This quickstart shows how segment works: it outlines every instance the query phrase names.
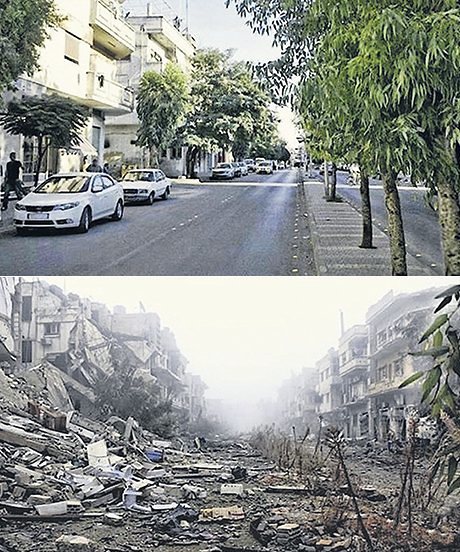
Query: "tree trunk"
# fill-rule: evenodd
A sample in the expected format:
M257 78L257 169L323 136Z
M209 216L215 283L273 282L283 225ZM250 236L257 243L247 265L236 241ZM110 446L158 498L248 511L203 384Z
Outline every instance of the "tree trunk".
M369 175L361 167L360 174L360 184L361 206L361 210L363 222L362 233L362 242L359 248L368 249L373 249L373 236L372 213L369 183Z
M324 176L325 194L326 200L330 200L330 182L328 170L328 164L325 160L323 165L324 169Z
M196 161L197 157L201 149L197 146L192 146L188 148L186 159L186 166L187 178L196 178L196 169L195 171Z
M390 240L390 245L392 269L393 276L407 276L406 246L399 194L396 183L397 181L395 172L382 175L383 181L383 185L385 196L385 203L388 215L388 225Z
M442 175L438 175L436 185L438 191L439 209L439 220L441 227L442 241L446 276L456 276L460 275L460 209L458 191L456 183L453 177L449 178Z
M44 137L39 135L38 140L38 146L37 159L34 177L34 187L38 186L39 177L43 159L49 148L49 143L43 148L43 143Z
M329 201L333 202L337 200L336 192L337 184L337 167L334 162L332 165L332 174L330 180L330 184L328 201ZM328 173L328 168L327 163L325 169Z

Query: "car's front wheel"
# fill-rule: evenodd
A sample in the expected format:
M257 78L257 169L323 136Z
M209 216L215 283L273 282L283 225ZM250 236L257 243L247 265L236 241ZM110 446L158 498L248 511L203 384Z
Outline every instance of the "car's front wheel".
M167 200L170 194L170 190L168 186L165 190L165 191L161 196L161 197L163 200Z
M123 202L120 199L117 203L115 210L111 218L115 221L119 221L123 218L124 210Z
M148 205L153 205L155 198L155 194L153 191L148 197L147 201Z
M80 223L77 229L78 234L79 233L87 233L90 227L91 223L91 211L89 207L85 207L81 217Z

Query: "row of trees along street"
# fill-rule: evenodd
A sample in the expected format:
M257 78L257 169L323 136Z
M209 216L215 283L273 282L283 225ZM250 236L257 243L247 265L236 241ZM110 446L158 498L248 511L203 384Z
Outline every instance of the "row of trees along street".
M157 163L159 152L174 143L188 146L187 157L187 177L195 177L196 163L201 152L225 150L231 151L235 159L241 159L247 156L260 156L287 161L289 155L284 143L279 140L277 129L277 121L271 108L271 97L264 89L262 82L254 77L245 63L232 61L230 51L224 52L213 49L206 49L197 52L192 61L192 70L189 79L175 64L169 64L163 73L148 72L142 77L138 98L137 112L140 120L140 128L138 134L138 144L149 149L152 163Z
M364 233L362 247L372 248L372 217L369 193L369 176L378 173L382 178L388 218L393 275L407 275L404 225L397 185L397 173L411 174L413 182L424 182L437 197L446 275L460 275L460 207L458 199L460 180L460 81L458 77L460 66L458 39L460 32L460 6L456 0L425 1L421 0L276 0L268 3L263 0L227 0L227 4L235 4L240 14L248 19L254 31L263 34L270 33L282 51L280 58L259 68L281 100L293 102L300 117L311 155L335 162L358 163L360 167ZM329 200L335 201L335 190L332 185Z
M137 112L140 122L136 145L148 148L151 164L157 167L161 150L174 146L187 146L187 176L195 178L196 164L200 153L223 150L232 152L236 160L251 155L283 160L289 160L289 153L278 135L276 117L273 113L271 95L264 89L263 80L254 77L246 63L232 61L231 51L199 50L192 61L191 75L187 75L175 64L168 64L163 73L149 71L142 76L137 101ZM67 148L77 144L89 113L87 109L66 98L45 97L26 97L11 101L0 115L0 123L9 133L37 139L38 151L35 162L35 182L37 183L45 154L49 148ZM0 93L14 88L14 82L22 74L32 75L38 67L39 53L50 30L61 23L52 0L31 0L24 9L20 0L12 0L0 14L2 53L0 64Z

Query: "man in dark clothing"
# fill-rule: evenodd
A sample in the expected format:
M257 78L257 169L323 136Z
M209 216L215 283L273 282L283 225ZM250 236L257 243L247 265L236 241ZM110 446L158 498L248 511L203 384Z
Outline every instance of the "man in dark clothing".
M87 167L86 172L93 173L102 173L103 171L102 167L98 164L98 160L99 159L95 158L91 161L93 162Z
M10 155L10 161L6 164L6 169L4 185L5 187L1 210L3 211L7 210L8 206L10 192L15 191L17 198L20 199L25 195L20 178L20 172L23 168L22 163L16 159L16 155L13 151Z

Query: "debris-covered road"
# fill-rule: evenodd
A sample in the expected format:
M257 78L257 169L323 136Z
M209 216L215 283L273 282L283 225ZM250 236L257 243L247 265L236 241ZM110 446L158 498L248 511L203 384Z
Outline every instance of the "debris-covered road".
M0 404L0 552L102 552L149 551L232 552L296 550L305 552L358 551L367 549L361 534L353 501L355 495L375 551L422 550L460 550L458 530L458 502L423 503L424 476L428 462L421 457L417 459L414 477L412 536L409 540L407 521L403 514L399 526L394 528L393 516L398 497L405 460L403 453L391 453L379 445L345 446L344 453L352 485L351 493L343 470L327 445L307 441L291 444L285 439L279 442L270 431L244 439L182 437L166 441L140 428L134 419L111 418L104 423L86 418L75 412L64 416L42 401L27 399L16 388L18 383L11 377L0 383L9 388Z

